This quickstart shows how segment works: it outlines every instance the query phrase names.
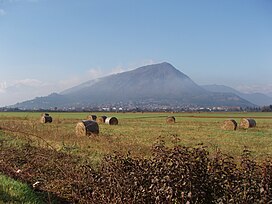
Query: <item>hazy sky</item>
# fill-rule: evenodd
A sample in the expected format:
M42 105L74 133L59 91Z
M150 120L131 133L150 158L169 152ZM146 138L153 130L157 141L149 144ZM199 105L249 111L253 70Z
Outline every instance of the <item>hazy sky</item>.
M133 69L143 65L167 61L187 75L199 85L208 84L217 84L230 86L242 91L272 93L272 0L124 0L0 0L0 106L8 105L38 96L43 96L53 92L57 92L94 78L114 73Z

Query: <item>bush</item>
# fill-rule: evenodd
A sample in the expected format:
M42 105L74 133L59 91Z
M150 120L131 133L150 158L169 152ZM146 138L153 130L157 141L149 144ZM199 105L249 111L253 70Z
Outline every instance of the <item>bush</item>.
M6 147L2 146L0 152L0 172L28 183L33 188L37 190L50 192L61 198L63 202L80 203L248 203L267 203L272 201L272 184L271 180L272 172L272 164L271 160L264 161L262 164L258 164L252 159L248 150L244 150L239 162L235 162L233 158L218 151L212 157L209 153L203 146L193 147L186 147L176 146L172 148L168 148L162 142L154 146L152 150L153 154L152 158L135 158L130 155L120 155L117 153L105 157L97 170L94 170L87 161L83 161L82 158L48 149L39 148L28 145L21 149L17 149L13 147ZM38 182L36 186L32 185Z

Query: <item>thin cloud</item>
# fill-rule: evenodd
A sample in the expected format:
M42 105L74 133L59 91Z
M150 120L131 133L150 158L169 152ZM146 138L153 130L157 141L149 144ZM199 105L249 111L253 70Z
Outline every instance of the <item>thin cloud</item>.
M94 68L90 69L87 71L88 75L87 74L88 78L87 80L90 80L99 78L110 75L120 73L126 71L128 71L128 69L126 69L121 66L117 66L107 71L103 70L100 68Z
M57 83L42 82L42 81L35 79L21 79L23 80L19 80L8 82L0 82L0 107L10 105L27 100L33 99L37 97L44 96L46 96L52 93L60 90L60 85Z
M159 63L159 62L152 59L147 59L149 60L144 60L140 62L129 64L125 69L125 67L120 65L115 67L111 69L111 71L106 74L103 75L108 75L120 73L128 71L130 71L139 67L140 67L153 64L158 63Z
M6 91L7 86L6 82L0 82L0 93L5 93Z
M78 85L82 83L86 82L90 80L96 79L107 76L109 75L123 72L127 70L120 66L118 66L108 71L106 71L101 68L92 68L88 70L87 70L85 75L78 76L74 76L70 78L64 79L60 81L56 84L56 91L54 92L61 91L62 91Z
M143 60L143 61L131 64L125 67L121 65L119 65L111 69L110 69L92 68L87 71L88 73L88 80L94 79L106 76L113 74L116 74L132 70L136 68L144 66L149 65L156 63L160 63L150 59L147 60ZM104 71L107 70L109 71Z
M0 4L13 4L19 2L33 3L37 3L41 1L42 0L0 0ZM5 9L1 8L0 9L0 17L3 16L7 15L7 11Z
M60 88L58 89L62 91L64 90L80 84L81 83L85 82L85 80L83 80L79 77L75 77L77 76L73 77L68 79L62 80L58 82L57 87ZM59 90L54 91L56 92Z
M102 70L103 69L97 68L92 68L87 71L89 79L89 80L91 79L95 79L106 75L105 74Z
M52 93L56 92L58 93L64 90L80 84L88 80L86 76L87 75L80 77L74 77L66 80L62 80L57 82L50 82L46 81L46 82L40 80L34 79L30 79L30 78L18 80L6 82L7 81L0 82L0 107L1 107L18 103L24 101L33 99L37 97L46 96ZM93 71L92 73L98 73Z
M0 9L0 16L5 16L7 13L4 9Z
M113 70L112 68L109 74L110 76L110 74L114 74L123 73L121 72L129 71L129 69L126 69L121 66L116 66L118 67L114 67Z
M244 85L240 85L236 87L236 89L242 92L247 93L258 93L256 92L263 93L271 93L272 91L272 84L262 84L248 85L242 84Z
M139 62L130 63L127 67L127 70L130 70L140 67L153 64L155 63L155 61L151 59L146 59L148 60L143 60Z
M141 63L143 63L143 66L148 65L154 64L159 62L156 62L156 61L152 59L147 59L149 60L145 60Z
M42 0L1 0L0 3L2 2L3 3L10 3L23 2L30 2L33 3L31 2L35 3L40 1Z
M23 80L18 80L14 81L13 87L14 86L19 86L21 85L33 87L41 87L43 84L43 82L39 80L35 79L21 79Z

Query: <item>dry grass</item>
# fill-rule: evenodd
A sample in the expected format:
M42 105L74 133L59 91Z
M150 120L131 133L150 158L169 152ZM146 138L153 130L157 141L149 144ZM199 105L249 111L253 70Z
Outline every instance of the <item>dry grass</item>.
M233 155L235 157L239 156L245 147L251 150L255 157L261 159L272 154L272 148L270 144L272 143L272 126L271 119L268 115L257 113L249 113L257 120L258 124L256 127L248 129L238 129L235 131L226 131L221 129L222 122L228 118L239 118L248 117L248 113L202 114L182 113L174 115L178 122L171 124L165 124L165 118L168 116L164 113L147 114L135 113L113 113L119 118L119 122L118 126L112 126L102 123L99 124L100 136L84 137L76 137L75 127L77 123L86 117L87 113L51 113L54 119L53 123L47 124L39 124L39 113L25 113L10 115L0 115L0 126L5 130L6 134L11 135L18 139L34 144L37 146L48 147L85 156L96 162L100 160L102 156L109 153L118 152L126 154L129 151L132 155L148 157L150 154L150 149L154 143L159 140L164 140L167 146L172 146L178 144L184 146L194 146L202 142L211 153L218 149L227 154ZM95 113L99 117L105 113ZM107 113L109 116L113 114ZM257 119L256 116L261 118Z
M165 124L166 113L144 114L132 114L114 113L119 120L118 126L111 126L104 123L99 124L100 136L87 136L77 137L75 129L76 124L86 118L86 113L51 113L54 119L53 123L41 124L39 120L40 113L0 113L0 128L1 166L6 175L18 177L25 182L32 184L38 179L46 182L40 186L41 190L56 193L60 198L67 199L75 203L85 203L93 199L93 203L97 203L104 199L104 203L130 203L136 199L137 203L154 203L159 196L157 203L185 203L186 199L191 203L236 203L241 200L245 203L267 203L272 200L271 187L271 162L266 159L272 157L272 143L272 117L263 113L219 113L184 113L174 114L177 122ZM239 128L235 131L221 130L222 123L228 118L255 118L258 126L246 129ZM253 160L245 154L250 149ZM87 165L83 166L83 160L87 160ZM22 170L20 174L16 173L18 169ZM105 114L97 112L98 116ZM106 113L109 117L114 114ZM110 157L104 157L107 153Z

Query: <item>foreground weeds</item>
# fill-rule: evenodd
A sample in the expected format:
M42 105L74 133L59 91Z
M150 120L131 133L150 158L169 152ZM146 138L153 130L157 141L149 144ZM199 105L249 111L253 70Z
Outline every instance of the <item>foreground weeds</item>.
M203 146L191 147L176 146L172 148L166 147L162 141L152 147L152 157L147 159L143 158L133 157L129 155L120 155L116 153L110 156L105 156L100 165L95 171L87 160L85 161L79 157L59 152L53 149L34 147L30 145L25 145L20 148L16 148L11 146L1 145L0 154L0 172L13 178L18 179L26 183L37 191L45 191L55 195L61 199L63 203L188 203L270 203L272 200L272 164L271 160L263 161L263 164L258 164L252 159L248 150L244 150L239 163L234 162L232 158L217 151L214 156L210 156L208 151Z
M44 192L36 191L30 188L27 184L19 182L15 180L0 174L0 203L19 204L23 203L26 204L36 204L53 203L51 204L57 203L55 204L62 202L62 201L57 199L53 196L46 192Z

